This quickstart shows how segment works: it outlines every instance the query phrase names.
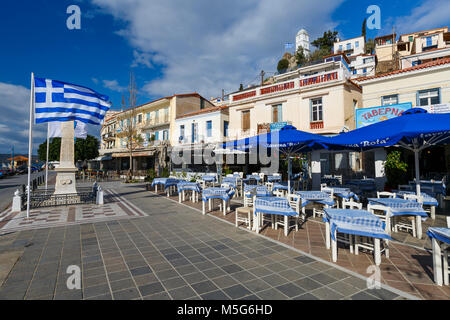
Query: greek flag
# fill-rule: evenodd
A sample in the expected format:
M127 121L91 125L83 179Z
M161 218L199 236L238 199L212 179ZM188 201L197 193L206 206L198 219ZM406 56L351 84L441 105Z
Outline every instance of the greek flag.
M59 121L68 121L77 120L89 124L100 125L102 122L106 113L111 107L108 96L100 94L91 89L85 87L54 80L39 78L35 78L34 84L35 96L35 123L41 123Z

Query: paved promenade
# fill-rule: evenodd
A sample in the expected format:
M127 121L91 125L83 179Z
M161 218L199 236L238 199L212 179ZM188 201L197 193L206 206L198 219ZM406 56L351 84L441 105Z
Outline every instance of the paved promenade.
M215 217L202 215L197 210L144 190L143 186L131 186L115 184L115 188L110 190L118 196L108 198L108 204L118 201L129 208L139 208L147 216L107 217L100 221L81 221L77 224L54 226L49 228L26 226L22 230L0 235L0 264L4 272L0 272L0 299L356 299L402 299L414 297L398 290L378 289L368 289L366 280L362 277L326 262L319 261L307 254L302 254L282 244L240 229ZM68 290L67 281L70 276L67 272L68 266L79 266L81 271L81 289Z

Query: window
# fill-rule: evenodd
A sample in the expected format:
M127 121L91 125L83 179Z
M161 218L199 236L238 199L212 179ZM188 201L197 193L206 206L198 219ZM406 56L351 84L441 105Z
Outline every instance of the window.
M159 131L156 131L155 134L155 140L159 140Z
M422 61L421 60L417 60L412 62L412 66L416 66L422 64Z
M150 133L147 132L146 135L146 141L150 141Z
M311 99L311 122L318 122L323 121L322 104L322 98L318 98L316 99Z
M142 123L142 114L139 114L138 117L138 123Z
M409 36L408 38L409 42L413 42L413 36Z
M185 136L185 127L184 125L180 125L180 140L184 140Z
M155 113L155 121L158 122L159 122L159 110L156 110Z
M164 142L166 140L168 140L168 135L169 137L168 130L163 130L163 138Z
M146 113L146 118L147 122L149 122L151 118L150 116L150 112Z
M346 48L347 50L351 50L351 43L347 43Z
M367 68L363 68L363 74L367 73Z
M191 128L191 143L194 143L198 141L198 124L196 123L192 123Z
M355 69L353 69L352 72L354 75L357 74L357 70Z
M200 109L204 109L205 105L205 103L204 99L200 99Z
M432 37L430 36L428 37L426 37L426 47L428 47L432 45Z
M355 48L359 48L359 41L356 41L355 44Z
M273 105L272 108L272 121L273 123L282 122L282 105L280 104L276 105Z
M417 101L418 99L417 104L419 106L426 106L438 104L440 103L440 95L439 88L434 88L436 89L422 90L418 92Z
M224 121L224 137L228 137L228 131L229 123L228 121Z
M245 110L247 111L242 111L242 130L244 131L248 131L250 128L250 110Z
M339 50L337 51L343 51L343 46L341 45L339 45Z
M384 106L385 105L393 105L398 104L398 95L389 95L387 96L383 96L381 100L381 104Z
M207 137L211 137L212 135L212 121L210 120L211 121L207 121L206 124L206 129Z

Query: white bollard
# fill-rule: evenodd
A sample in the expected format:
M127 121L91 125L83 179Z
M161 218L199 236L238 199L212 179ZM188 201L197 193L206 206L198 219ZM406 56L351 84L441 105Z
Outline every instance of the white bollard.
M12 206L12 212L20 212L22 207L22 200L18 189L17 189L14 194Z
M96 197L96 204L99 205L103 205L104 203L104 198L103 196L104 194L102 189L101 186L98 186Z

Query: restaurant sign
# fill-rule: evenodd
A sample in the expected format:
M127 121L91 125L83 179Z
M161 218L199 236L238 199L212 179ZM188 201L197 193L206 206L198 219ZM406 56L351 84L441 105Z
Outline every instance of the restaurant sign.
M368 108L356 109L355 112L356 124L356 128L359 128L382 121L394 118L400 115L405 111L412 108L412 103L402 103L400 104L390 105Z

